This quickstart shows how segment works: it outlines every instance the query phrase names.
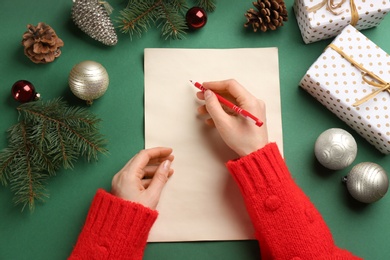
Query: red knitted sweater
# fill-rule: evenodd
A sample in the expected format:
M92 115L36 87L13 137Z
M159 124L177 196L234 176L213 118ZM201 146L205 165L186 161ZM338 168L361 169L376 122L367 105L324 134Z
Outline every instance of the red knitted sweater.
M261 252L261 259L291 259L295 260L304 259L361 259L344 250L337 247L327 226L320 214L304 193L295 183L275 143L270 143L263 148L249 155L227 163L227 167L238 184L245 201L246 207L255 229ZM149 231L157 217L158 213L139 204L120 199L102 190L98 190L90 208L85 224L74 249L69 259L113 259L117 260L124 259L138 260L142 258Z

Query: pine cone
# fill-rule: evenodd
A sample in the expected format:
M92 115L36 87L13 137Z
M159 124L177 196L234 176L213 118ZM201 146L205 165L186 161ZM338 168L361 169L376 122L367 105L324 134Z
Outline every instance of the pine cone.
M288 13L285 4L283 0L258 0L252 4L258 9L256 10L252 9L252 8L248 10L245 14L247 21L244 25L246 27L252 25L254 33L260 28L261 31L265 32L269 29L272 30L276 30L278 27L283 26L283 21L288 21Z
M61 52L60 47L64 46L63 41L58 37L53 29L48 25L40 21L36 27L30 24L27 25L28 30L23 35L22 45L24 46L24 52L26 56L30 58L34 63L48 63L54 61L55 58L60 56Z

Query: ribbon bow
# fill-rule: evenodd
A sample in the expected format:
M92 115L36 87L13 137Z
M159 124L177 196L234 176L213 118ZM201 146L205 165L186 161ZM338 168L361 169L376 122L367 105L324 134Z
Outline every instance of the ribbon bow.
M363 81L364 81L370 85L379 88L352 104L353 107L356 107L362 104L371 99L381 92L384 91L388 91L390 94L390 82L387 82L378 76L374 73L370 71L369 71L360 64L358 63L344 52L338 47L331 43L328 46L337 52L344 58L357 68L363 72L362 77ZM371 77L371 80L367 79Z
M323 0L323 1L317 4L312 7L308 8L307 9L308 12L314 12L320 9L324 6L326 5L326 9L332 13L334 15L339 15L344 12L344 10L338 11L336 10L339 9L346 1L347 0L342 0L336 3L335 4L335 0ZM350 0L351 16L351 20L350 25L355 26L359 20L359 16L357 10L354 0Z

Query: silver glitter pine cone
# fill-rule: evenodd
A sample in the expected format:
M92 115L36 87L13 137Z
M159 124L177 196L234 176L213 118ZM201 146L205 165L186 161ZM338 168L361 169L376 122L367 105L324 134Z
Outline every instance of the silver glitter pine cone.
M74 22L81 30L92 38L106 45L111 46L116 45L117 41L118 41L116 32L109 15L106 2L98 0L73 0L72 13L72 18Z
M384 197L388 190L389 184L388 176L383 168L377 164L370 162L363 162L354 166L346 177L344 177L343 182L345 182L348 190L352 197L361 202L366 203L372 203L377 201Z
M93 100L97 99L103 95L106 91L108 87L109 83L109 78L108 74L106 70L100 63L93 61L88 60L79 63L74 66L70 72L69 76L68 81L69 86L73 94L79 98L86 101L88 105L92 104Z

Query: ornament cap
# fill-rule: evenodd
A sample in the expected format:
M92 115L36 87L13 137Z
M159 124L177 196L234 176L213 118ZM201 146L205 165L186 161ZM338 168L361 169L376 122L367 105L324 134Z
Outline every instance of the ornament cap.
M34 101L36 101L40 99L41 97L40 93L36 93L34 99Z

